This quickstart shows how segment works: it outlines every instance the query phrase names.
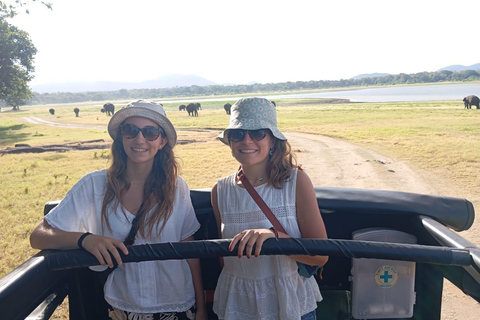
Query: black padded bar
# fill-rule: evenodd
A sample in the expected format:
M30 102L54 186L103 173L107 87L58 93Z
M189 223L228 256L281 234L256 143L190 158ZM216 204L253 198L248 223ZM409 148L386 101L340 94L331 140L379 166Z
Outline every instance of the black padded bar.
M468 249L456 249L442 247L407 244L365 241L323 239L278 239L269 239L264 243L261 255L320 255L341 256L351 258L369 258L395 260L412 261L423 263L447 265L456 265L467 266L473 263ZM120 252L123 262L138 262L152 260L185 259L190 258L210 258L222 256L237 256L237 250L229 251L228 247L230 240L209 240L133 246L129 247L129 255L125 256ZM94 266L99 264L96 258L86 251L77 249L58 251L47 257L47 262L50 269L55 270Z

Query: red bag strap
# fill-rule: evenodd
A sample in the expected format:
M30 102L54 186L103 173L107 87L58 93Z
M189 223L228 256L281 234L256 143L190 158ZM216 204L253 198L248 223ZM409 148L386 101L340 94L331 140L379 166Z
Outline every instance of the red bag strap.
M285 230L268 206L256 191L249 181L245 177L242 167L240 167L237 176L238 180L241 181L247 191L256 203L260 208L267 218L272 224L275 229L284 233L287 234Z

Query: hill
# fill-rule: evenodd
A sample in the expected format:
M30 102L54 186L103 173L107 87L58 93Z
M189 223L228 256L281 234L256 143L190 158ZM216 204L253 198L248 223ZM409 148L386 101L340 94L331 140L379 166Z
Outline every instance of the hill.
M352 77L351 79L355 80L358 79L368 78L379 77L384 77L392 74L384 73L371 73L369 74L362 74Z
M153 89L162 88L185 87L196 85L197 86L202 86L215 85L216 83L196 75L190 75L172 74L170 75L165 75L154 79L141 82L109 82L105 81L99 82L77 82L55 83L49 83L37 85L32 85L32 91L39 93L74 92L87 92L94 91L98 92L107 91L114 91L124 89L128 90L137 89Z
M447 70L449 71L456 72L468 70L480 70L480 63L479 63L468 66L458 65L451 65L437 70L436 72ZM367 74L362 74L355 76L350 79L354 80L367 78L382 77L391 75L393 74L385 73L371 73Z
M468 70L480 70L480 63L479 63L468 66L458 65L453 65L442 68L436 71L441 71L446 70L456 72Z

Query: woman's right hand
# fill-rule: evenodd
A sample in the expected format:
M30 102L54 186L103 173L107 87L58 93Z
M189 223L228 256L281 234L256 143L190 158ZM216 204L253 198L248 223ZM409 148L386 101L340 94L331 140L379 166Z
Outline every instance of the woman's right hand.
M128 255L128 250L123 242L115 239L91 234L84 238L82 244L83 248L95 256L101 265L108 265L108 267L113 268L114 264L113 265L112 255L118 265L121 265L122 263L121 257L118 250L119 249L126 255Z
M252 254L253 247L255 244L255 250L254 254L256 258L260 255L261 249L264 241L269 238L275 238L275 233L270 229L249 229L241 232L234 236L229 246L229 250L232 251L238 242L239 246L238 247L238 256L240 259L243 255L244 249L247 258L251 258Z

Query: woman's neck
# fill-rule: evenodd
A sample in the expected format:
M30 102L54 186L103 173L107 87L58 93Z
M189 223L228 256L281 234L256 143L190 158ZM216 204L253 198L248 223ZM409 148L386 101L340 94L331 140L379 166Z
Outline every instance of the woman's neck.
M262 166L263 167L254 166L256 167L246 167L242 166L243 172L245 177L253 186L257 186L262 184L268 182L268 177L266 168Z
M126 173L129 180L132 184L139 184L143 185L147 180L150 173L152 169L151 167L141 166L131 165L127 165L127 168Z

